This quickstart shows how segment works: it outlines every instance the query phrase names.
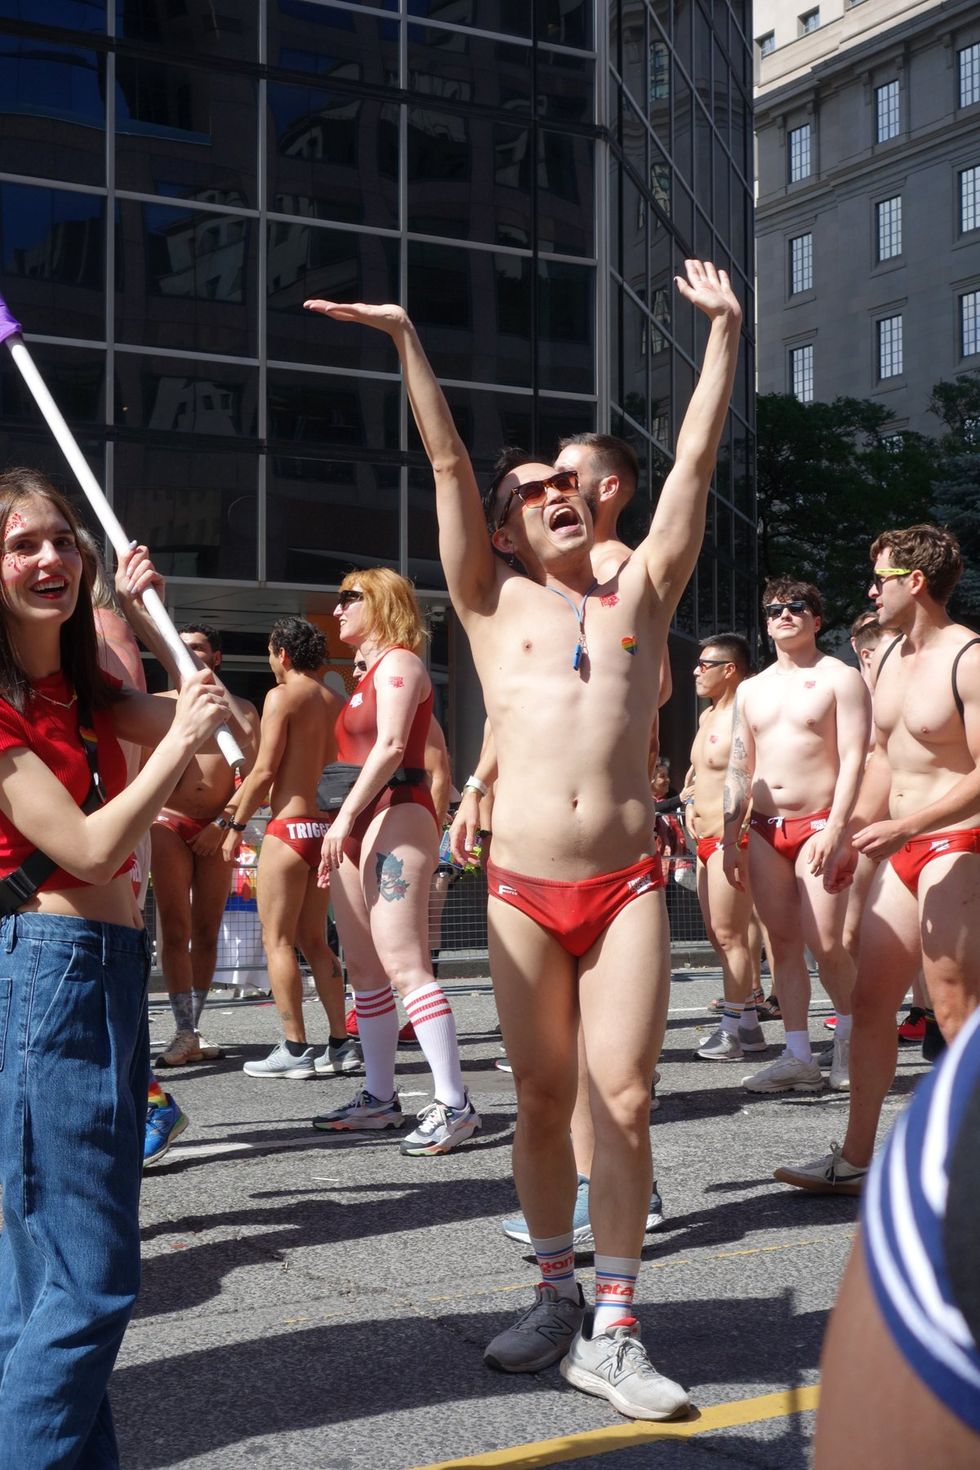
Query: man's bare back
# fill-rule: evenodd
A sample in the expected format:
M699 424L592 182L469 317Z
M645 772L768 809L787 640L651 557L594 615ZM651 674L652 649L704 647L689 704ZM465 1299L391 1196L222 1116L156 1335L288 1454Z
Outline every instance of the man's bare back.
M317 785L324 766L336 760L336 744L334 728L341 706L339 698L323 685L316 675L295 672L283 683L278 685L266 697L266 711L272 703L276 715L282 719L285 729L285 740L269 797L273 818L284 818L310 816L317 812Z

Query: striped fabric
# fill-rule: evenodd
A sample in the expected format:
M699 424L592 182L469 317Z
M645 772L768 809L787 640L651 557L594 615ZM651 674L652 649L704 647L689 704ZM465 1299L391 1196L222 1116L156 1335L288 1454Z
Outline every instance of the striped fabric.
M881 1311L897 1347L915 1372L946 1407L974 1431L980 1433L980 1348L952 1292L944 1241L950 1183L949 1162L968 1113L974 1122L980 1115L975 1105L980 1085L980 1009L971 1017L932 1073L921 1085L869 1172L863 1205L864 1241L872 1285ZM980 1202L974 1189L966 1206L980 1222ZM973 1160L980 1154L980 1137L964 1141ZM957 1210L961 1209L961 1191L957 1189Z

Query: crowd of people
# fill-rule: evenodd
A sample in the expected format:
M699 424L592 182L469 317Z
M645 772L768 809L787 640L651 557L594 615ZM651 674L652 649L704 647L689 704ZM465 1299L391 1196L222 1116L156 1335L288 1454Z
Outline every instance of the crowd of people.
M451 779L422 650L426 631L410 583L383 567L349 573L335 608L338 636L352 651L356 682L345 703L324 684L325 635L299 617L280 620L268 637L273 687L260 715L221 686L219 634L199 625L181 634L201 668L182 680L142 608L141 593L161 583L144 546L124 558L100 619L93 594L97 570L72 507L40 477L19 470L0 477L0 863L0 941L12 979L0 984L8 1056L0 1077L4 1230L0 1240L0 1467L117 1463L106 1385L138 1288L138 1175L181 1131L181 1109L148 1070L147 947L130 853L148 832L174 1038L155 1060L158 1072L215 1057L200 1029L223 904L242 832L261 803L272 809L258 864L258 908L282 1040L244 1071L267 1081L364 1072L351 1101L311 1119L324 1133L392 1131L405 1155L448 1153L482 1126L464 1082L452 1008L432 970L429 901L437 869L486 863L489 958L503 1044L518 1098L512 1167L522 1212L504 1231L531 1246L541 1274L529 1306L485 1347L487 1367L533 1374L557 1363L564 1380L636 1419L672 1419L690 1411L687 1391L651 1364L633 1308L644 1235L663 1221L650 1147L650 1110L671 982L665 867L694 863L699 902L724 978L718 1025L697 1050L705 1062L742 1062L768 1047L759 1019L782 1012L785 1049L741 1081L749 1093L850 1092L847 1135L812 1163L775 1167L777 1181L817 1193L865 1194L865 1220L827 1341L817 1466L838 1465L856 1416L870 1445L881 1416L856 1409L860 1380L896 1369L928 1439L901 1441L894 1412L892 1465L904 1466L915 1442L940 1443L953 1470L972 1462L980 1429L977 1272L954 1255L979 1224L980 1034L977 1023L980 855L980 640L945 611L963 566L954 537L934 525L882 532L871 548L870 613L851 630L858 669L822 651L819 589L789 576L768 582L762 600L774 661L757 674L746 637L723 629L701 640L693 675L704 706L681 791L658 756L658 711L670 694L667 630L701 551L708 494L736 370L742 314L724 270L689 260L677 292L708 324L703 362L647 536L633 549L617 538L617 519L638 485L631 446L606 434L568 437L549 464L506 450L484 494L411 321L401 307L307 301L309 310L390 336L433 476L446 585L475 660L488 716L482 749L441 850ZM872 1169L877 1120L896 1065L896 1014L910 985L948 1050ZM399 996L432 1076L432 1096L407 1134L396 1084ZM810 1044L810 957L835 1008L827 1083ZM147 697L121 615L173 674L177 694ZM297 950L305 956L330 1028L322 1055L307 1040ZM51 1091L69 1095L80 1152L67 1161L52 1139ZM212 739L229 722L246 756L237 780ZM331 903L357 1022L345 1018L344 974L325 937ZM73 1249L61 1249L51 1224L54 1203L72 1217ZM575 1258L594 1252L595 1300L585 1301ZM764 943L776 992L764 1013L758 972ZM105 666L115 627L121 667Z

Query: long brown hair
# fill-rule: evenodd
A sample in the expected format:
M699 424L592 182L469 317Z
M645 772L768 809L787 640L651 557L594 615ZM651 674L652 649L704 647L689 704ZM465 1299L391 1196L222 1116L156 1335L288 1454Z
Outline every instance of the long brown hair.
M118 692L105 678L99 668L91 589L91 572L88 560L83 554L76 607L60 629L60 652L61 668L82 706L93 710L114 702L119 696ZM24 500L45 499L66 522L77 540L80 527L78 515L70 503L40 472L24 467L15 467L0 474L0 546L5 539L7 522L14 507ZM30 682L17 657L4 611L4 596L0 588L0 696L20 712L24 711L30 690Z

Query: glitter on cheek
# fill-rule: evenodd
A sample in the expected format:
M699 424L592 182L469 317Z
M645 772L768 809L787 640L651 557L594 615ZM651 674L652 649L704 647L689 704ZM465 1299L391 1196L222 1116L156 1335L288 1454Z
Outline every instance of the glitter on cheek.
M18 530L23 529L25 523L23 518L18 511L14 511L8 518L6 524L6 531L8 535Z
M22 575L25 568L27 559L17 553L6 553L3 557L2 569L4 581L12 581Z

